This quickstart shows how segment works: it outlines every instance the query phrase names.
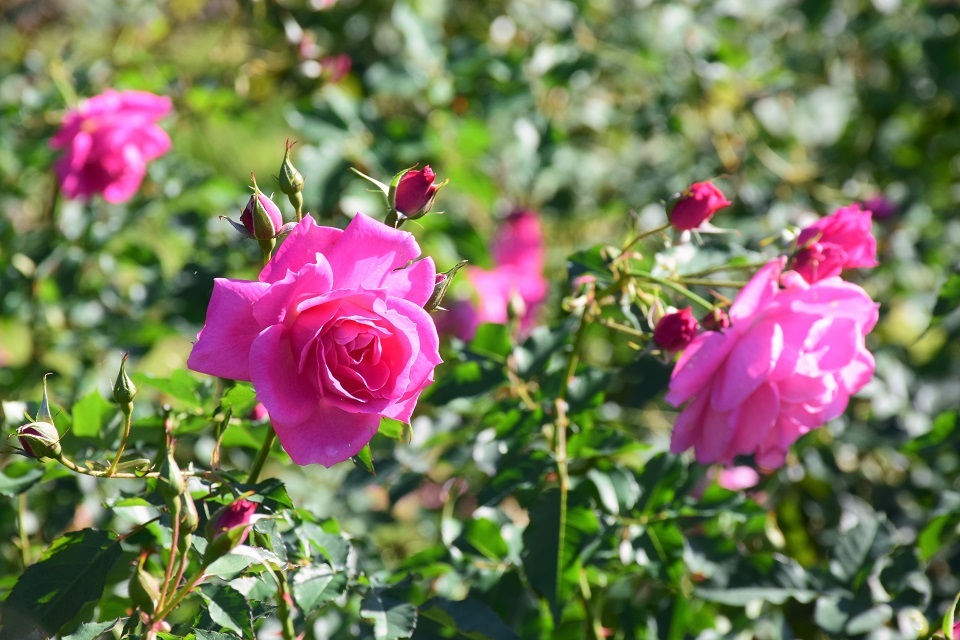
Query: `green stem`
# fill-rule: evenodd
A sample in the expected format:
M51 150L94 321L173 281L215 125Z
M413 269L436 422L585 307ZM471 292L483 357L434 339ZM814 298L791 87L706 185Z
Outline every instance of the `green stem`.
M706 269L696 272L685 274L685 277L700 277L723 271L736 270L748 270L757 269L763 266L766 263L749 263L751 264L739 265L723 265Z
M291 613L290 603L289 586L283 573L279 570L274 573L278 582L277 605L277 616L281 624L282 632L284 640L296 640L296 633Z
M75 463L61 454L56 460L65 467L76 473L93 477L113 478L122 479L134 479L155 478L159 477L159 472L153 472L142 474L116 472L111 474L107 471L98 471L79 466ZM188 473L187 475L193 475Z
M120 444L117 452L110 466L106 475L111 478L115 473L130 434L132 423L132 411L122 410L124 417L123 431Z
M179 513L171 513L173 520L173 526L172 537L170 547L170 552L158 603L158 607L162 607L165 600L168 595L176 585L171 583L173 576L174 566L176 562L176 554L178 546L180 529L180 520ZM176 497L179 503L180 498Z
M153 617L154 621L159 621L165 619L182 601L196 586L205 576L206 565L204 565L183 587L176 592L171 600L156 613Z
M685 287L674 281L653 275L652 273L644 271L633 271L626 274L631 276L641 278L648 281L656 283L673 290L677 292L708 310L712 310L715 305L695 294Z
M621 254L614 261L615 264L621 261L630 249L643 239L650 236L664 231L671 227L670 223L665 224L652 230L645 231L640 233L627 243L621 250Z
M19 538L23 568L30 566L30 544L26 529L25 518L27 511L26 492L19 494L18 501L18 516Z
M684 285L728 288L741 288L745 287L747 283L745 281L717 280L684 277L682 276L676 280Z
M254 460L248 479L248 484L255 484L257 481L274 442L276 438L276 431L271 423L268 427L268 432Z

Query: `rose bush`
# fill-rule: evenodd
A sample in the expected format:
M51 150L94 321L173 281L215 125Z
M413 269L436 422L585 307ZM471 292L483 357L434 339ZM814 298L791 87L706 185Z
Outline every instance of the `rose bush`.
M54 166L64 195L72 199L85 199L100 193L108 202L117 203L129 200L139 188L146 173L147 163L163 155L170 149L171 143L167 133L155 123L171 111L172 105L169 98L140 91L117 91L109 89L102 94L84 101L76 108L68 111L57 134L49 141L52 148L65 150Z
M282 446L297 464L319 463L327 467L355 455L376 433L382 416L408 422L422 390L433 381L434 367L441 362L436 326L423 307L433 292L436 276L433 260L420 257L420 249L411 234L393 229L359 213L343 231L318 225L308 216L297 225L259 275L258 282L216 279L205 322L187 362L194 371L239 380L251 381L272 422Z
M875 361L865 346L865 336L878 321L878 307L861 287L833 277L810 284L793 272L783 274L783 289L780 284L784 260L774 260L760 269L738 295L730 309L731 326L722 333L710 331L700 334L683 353L672 375L666 400L675 407L687 403L677 420L672 436L671 451L677 453L693 446L698 462L732 464L736 455L755 453L758 464L770 468L782 466L787 449L799 436L842 414L850 397L871 379Z

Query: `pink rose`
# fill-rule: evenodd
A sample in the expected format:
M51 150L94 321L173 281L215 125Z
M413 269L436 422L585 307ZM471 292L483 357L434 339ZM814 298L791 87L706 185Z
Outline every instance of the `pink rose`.
M878 320L878 307L860 287L835 277L809 284L792 271L783 274L783 289L779 285L784 260L775 260L761 268L738 295L730 309L731 326L723 333L709 331L699 335L682 354L672 375L666 401L675 406L687 403L677 420L672 437L671 451L677 453L694 446L698 462L732 464L734 456L755 453L757 463L772 469L783 464L787 449L799 436L844 413L850 396L871 380L875 360L865 346L865 337Z
M666 314L658 321L654 329L653 338L657 345L667 351L673 352L685 349L698 334L698 323L692 313L692 309L688 307L677 312Z
M877 195L863 202L863 206L865 210L872 212L872 218L878 220L886 220L893 217L897 214L897 204L883 195Z
M412 235L358 214L343 231L316 225L309 215L299 222L262 271L257 282L216 278L205 324L187 362L194 371L231 379L252 381L259 400L267 410L281 444L296 464L332 465L355 455L376 433L382 416L408 422L422 390L432 382L434 367L441 362L437 332L430 315L422 308L434 291L435 267L431 258L419 259L420 249Z
M681 231L695 229L708 220L719 210L731 205L720 190L710 182L698 182L692 184L680 197L673 206L668 216L670 224L676 229Z
M140 91L117 91L109 89L102 94L82 102L79 107L68 111L58 132L50 141L51 148L65 150L54 166L63 192L70 199L86 199L100 192L108 202L118 203L127 201L136 193L146 174L146 164L166 153L172 145L168 136L155 122L170 112L172 108L171 99Z
M494 323L505 324L508 320L508 308L512 299L521 306L521 330L525 332L531 329L548 292L548 284L542 275L545 261L545 250L542 227L538 214L528 210L518 210L508 216L497 232L490 249L496 266L491 270L474 267L467 267L467 278L477 292L478 303L475 308L476 318L474 326L483 323Z
M824 217L802 230L798 238L798 251L791 264L791 269L797 272L808 282L812 283L838 274L844 269L877 266L876 253L876 240L871 233L872 219L871 211L861 209L857 203L840 209L830 215Z

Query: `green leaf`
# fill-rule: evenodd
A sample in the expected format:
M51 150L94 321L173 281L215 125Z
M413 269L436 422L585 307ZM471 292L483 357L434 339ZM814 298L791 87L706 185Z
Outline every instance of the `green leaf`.
M63 640L94 640L114 627L120 620L112 620L112 621L88 623L81 624L74 633L63 637Z
M100 395L99 391L95 391L86 395L73 405L71 414L73 425L70 433L78 437L95 438L100 436L103 425L103 417L115 407Z
M34 629L40 628L51 634L57 633L61 626L73 618L86 603L99 599L103 591L106 575L121 556L120 544L113 533L91 529L85 529L68 533L54 541L38 562L27 568L12 590L4 606L3 627L0 631L0 640L22 640Z
M246 409L251 407L255 404L256 394L252 386L248 384L238 383L222 395L221 402L221 406L225 412L228 409Z
M238 636L230 634L207 630L199 629L195 629L194 632L196 640L237 640Z
M235 632L243 638L254 638L251 609L245 598L237 591L231 587L224 585L205 584L200 587L199 591L202 598L207 602L210 618L218 625Z
M328 561L332 567L338 570L343 570L346 566L350 550L350 543L340 535L328 533L314 523L303 523L297 530L308 545L319 551L319 555Z
M500 526L485 518L477 518L470 521L467 525L464 537L468 542L487 558L494 562L501 562L508 554L508 547L502 536Z
M958 593L951 605L945 614L943 619L942 630L947 640L960 640L956 638L953 633L953 629L955 625L955 615L958 605L960 605L960 593Z
M149 387L157 390L173 399L178 400L192 408L200 408L201 404L197 390L200 383L184 370L175 370L169 378L161 378L137 373L133 377L137 384Z
M418 611L421 615L442 625L471 640L518 640L518 636L510 629L504 623L496 613L485 604L476 600L453 601L440 598L434 598L421 605Z
M351 458L356 466L361 469L372 475L376 475L373 462L371 449L368 442L356 455Z
M371 589L361 604L361 617L373 621L375 640L396 640L402 638L409 638L415 629L417 620L417 610L413 605L403 602L376 589Z
M27 490L43 477L45 471L44 467L35 461L32 460L28 462L18 463L16 462L10 465L4 470L0 471L0 494L10 498L14 497ZM11 470L21 475L8 475L4 472Z
M469 346L470 350L477 354L489 357L498 361L503 361L510 353L512 348L509 329L506 325L485 323L479 326L475 335Z
M212 562L204 572L209 576L217 576L229 579L237 575L254 563L255 559L247 555L233 553L229 553Z
M960 308L960 273L953 273L942 286L933 311L933 323L936 324L943 320L943 318Z
M296 602L305 615L310 614L328 602L340 596L346 588L347 578L345 573L335 572L332 568L324 566L309 566L297 571L293 578L293 591Z

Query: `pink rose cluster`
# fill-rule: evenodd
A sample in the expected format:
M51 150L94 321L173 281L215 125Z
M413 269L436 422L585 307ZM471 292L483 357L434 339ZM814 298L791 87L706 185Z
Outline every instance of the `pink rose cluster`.
M466 277L476 292L477 302L455 301L441 319L444 328L466 341L472 338L480 323L506 324L509 318L509 308L512 303L520 313L521 333L527 333L532 329L539 311L547 296L548 284L543 275L545 260L545 249L542 225L538 214L529 210L516 210L509 215L499 227L491 244L491 253L495 267L491 269L472 267L466 268Z
M356 454L374 437L383 416L408 423L421 392L433 381L434 368L441 362L438 335L432 319L423 307L433 292L437 273L431 258L420 259L420 248L410 233L394 229L359 213L344 230L319 226L308 216L298 223L263 269L257 282L216 278L204 325L189 357L187 366L198 372L253 383L259 401L268 413L281 444L296 464L318 463L328 467Z
M736 456L754 453L759 465L773 469L783 464L788 447L800 436L838 416L846 409L850 397L871 379L875 361L865 345L865 337L878 321L878 307L863 289L836 276L809 282L795 272L783 272L784 258L764 265L737 296L729 311L731 325L722 331L706 331L695 338L680 357L672 376L666 400L674 406L686 405L679 416L672 435L671 450L676 453L693 447L698 462L732 464Z
M167 134L156 122L168 114L172 108L171 99L140 91L117 91L109 89L102 94L84 101L76 108L68 111L58 132L50 141L50 147L64 151L54 166L64 196L73 199L87 199L99 193L109 202L118 203L130 200L139 188L146 173L147 164L170 150L171 142Z

